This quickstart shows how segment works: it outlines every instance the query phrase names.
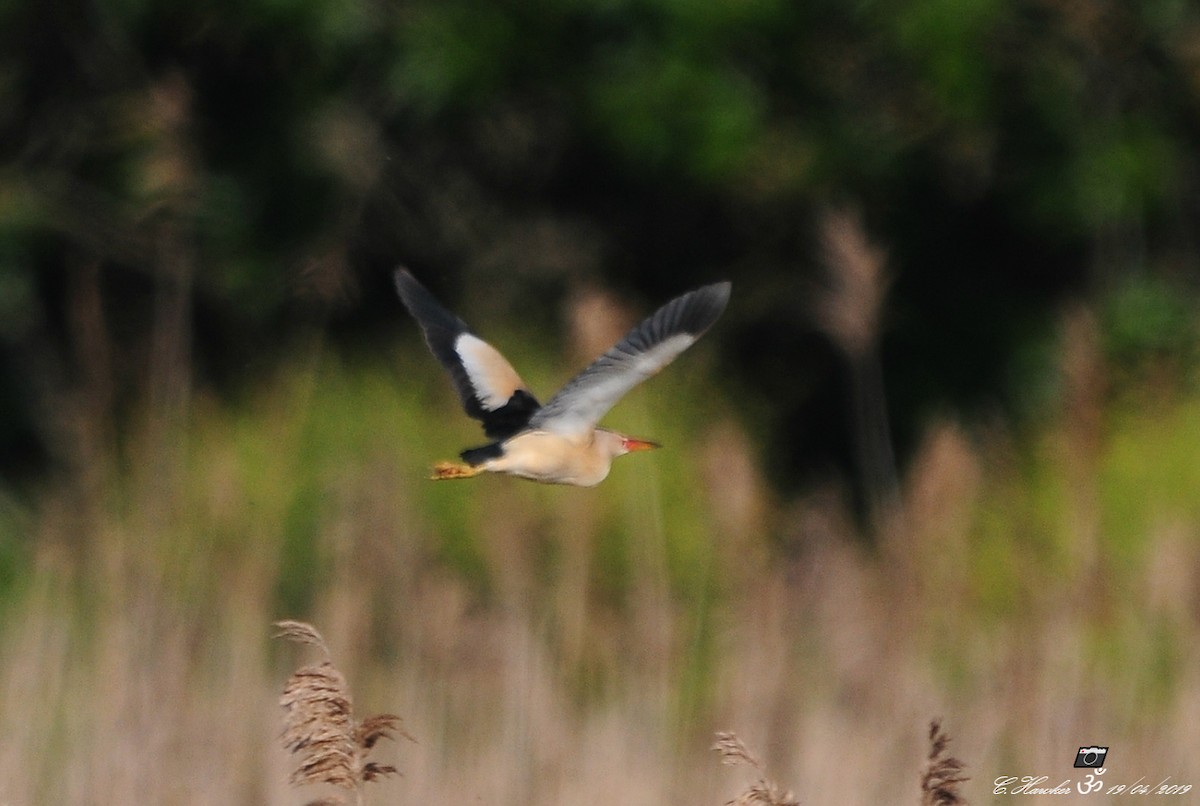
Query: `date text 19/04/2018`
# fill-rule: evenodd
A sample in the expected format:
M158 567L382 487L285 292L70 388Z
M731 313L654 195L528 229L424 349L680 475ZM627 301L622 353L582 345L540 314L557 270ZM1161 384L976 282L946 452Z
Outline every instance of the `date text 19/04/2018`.
M1057 785L1047 785L1050 776L999 776L994 781L993 794L1030 795L1061 795L1078 793L1082 794L1177 795L1186 794L1192 790L1192 784L1176 784L1168 777L1155 784L1147 784L1144 777L1130 784L1111 783L1100 780L1099 776L1105 771L1101 769L1095 774L1089 774L1083 781L1073 782L1068 778Z

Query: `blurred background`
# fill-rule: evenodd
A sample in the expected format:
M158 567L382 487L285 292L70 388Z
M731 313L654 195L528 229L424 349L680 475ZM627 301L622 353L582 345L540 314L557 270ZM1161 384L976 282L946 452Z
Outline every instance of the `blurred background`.
M939 715L971 777L965 796L985 804L999 775L1068 777L1079 745L1110 745L1107 782L1200 782L1200 251L1200 6L1186 0L906 0L902 2L623 0L249 0L200 4L18 0L0 4L0 727L0 803L302 803L316 794L288 789L277 694L304 652L270 640L272 620L305 618L323 631L363 713L398 712L417 741L379 747L404 773L369 792L368 802L725 803L748 782L709 751L714 730L735 730L802 803L918 803L927 723ZM428 465L482 441L389 285L394 266L405 265L512 360L542 399L661 302L707 281L734 280L727 315L673 367L629 396L606 421L668 448L621 461L597 490L558 489L502 478L432 485Z

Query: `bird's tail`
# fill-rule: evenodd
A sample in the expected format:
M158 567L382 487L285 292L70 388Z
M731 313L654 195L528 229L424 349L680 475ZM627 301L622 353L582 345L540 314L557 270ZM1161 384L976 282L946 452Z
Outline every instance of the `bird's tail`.
M503 450L500 443L496 442L483 446L465 450L460 453L460 457L463 461L472 466L478 466L489 460L498 458L503 455Z

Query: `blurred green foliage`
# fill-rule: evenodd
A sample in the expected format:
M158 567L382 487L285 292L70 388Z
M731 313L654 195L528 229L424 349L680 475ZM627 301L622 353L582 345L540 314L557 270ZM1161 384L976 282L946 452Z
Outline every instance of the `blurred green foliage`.
M1106 358L1121 375L1122 388L1133 392L1146 386L1156 373L1163 380L1182 378L1193 381L1197 365L1197 350L1200 346L1200 322L1197 318L1194 302L1189 291L1158 278L1134 276L1126 279L1106 300L1101 312Z

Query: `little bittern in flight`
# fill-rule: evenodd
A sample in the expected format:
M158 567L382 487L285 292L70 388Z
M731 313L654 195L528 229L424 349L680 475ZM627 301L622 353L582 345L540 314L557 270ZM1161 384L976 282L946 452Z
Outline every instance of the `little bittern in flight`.
M692 344L718 319L728 303L732 284L723 282L705 286L671 300L627 333L624 338L566 384L543 407L501 353L477 336L460 318L442 306L407 270L399 269L394 278L400 298L422 328L428 347L449 373L466 414L481 421L490 444L462 451L463 464L446 462L435 465L433 479L469 478L484 472L505 473L541 482L593 487L608 475L613 458L627 453L660 447L656 444L597 426L600 419L632 388L661 370Z

